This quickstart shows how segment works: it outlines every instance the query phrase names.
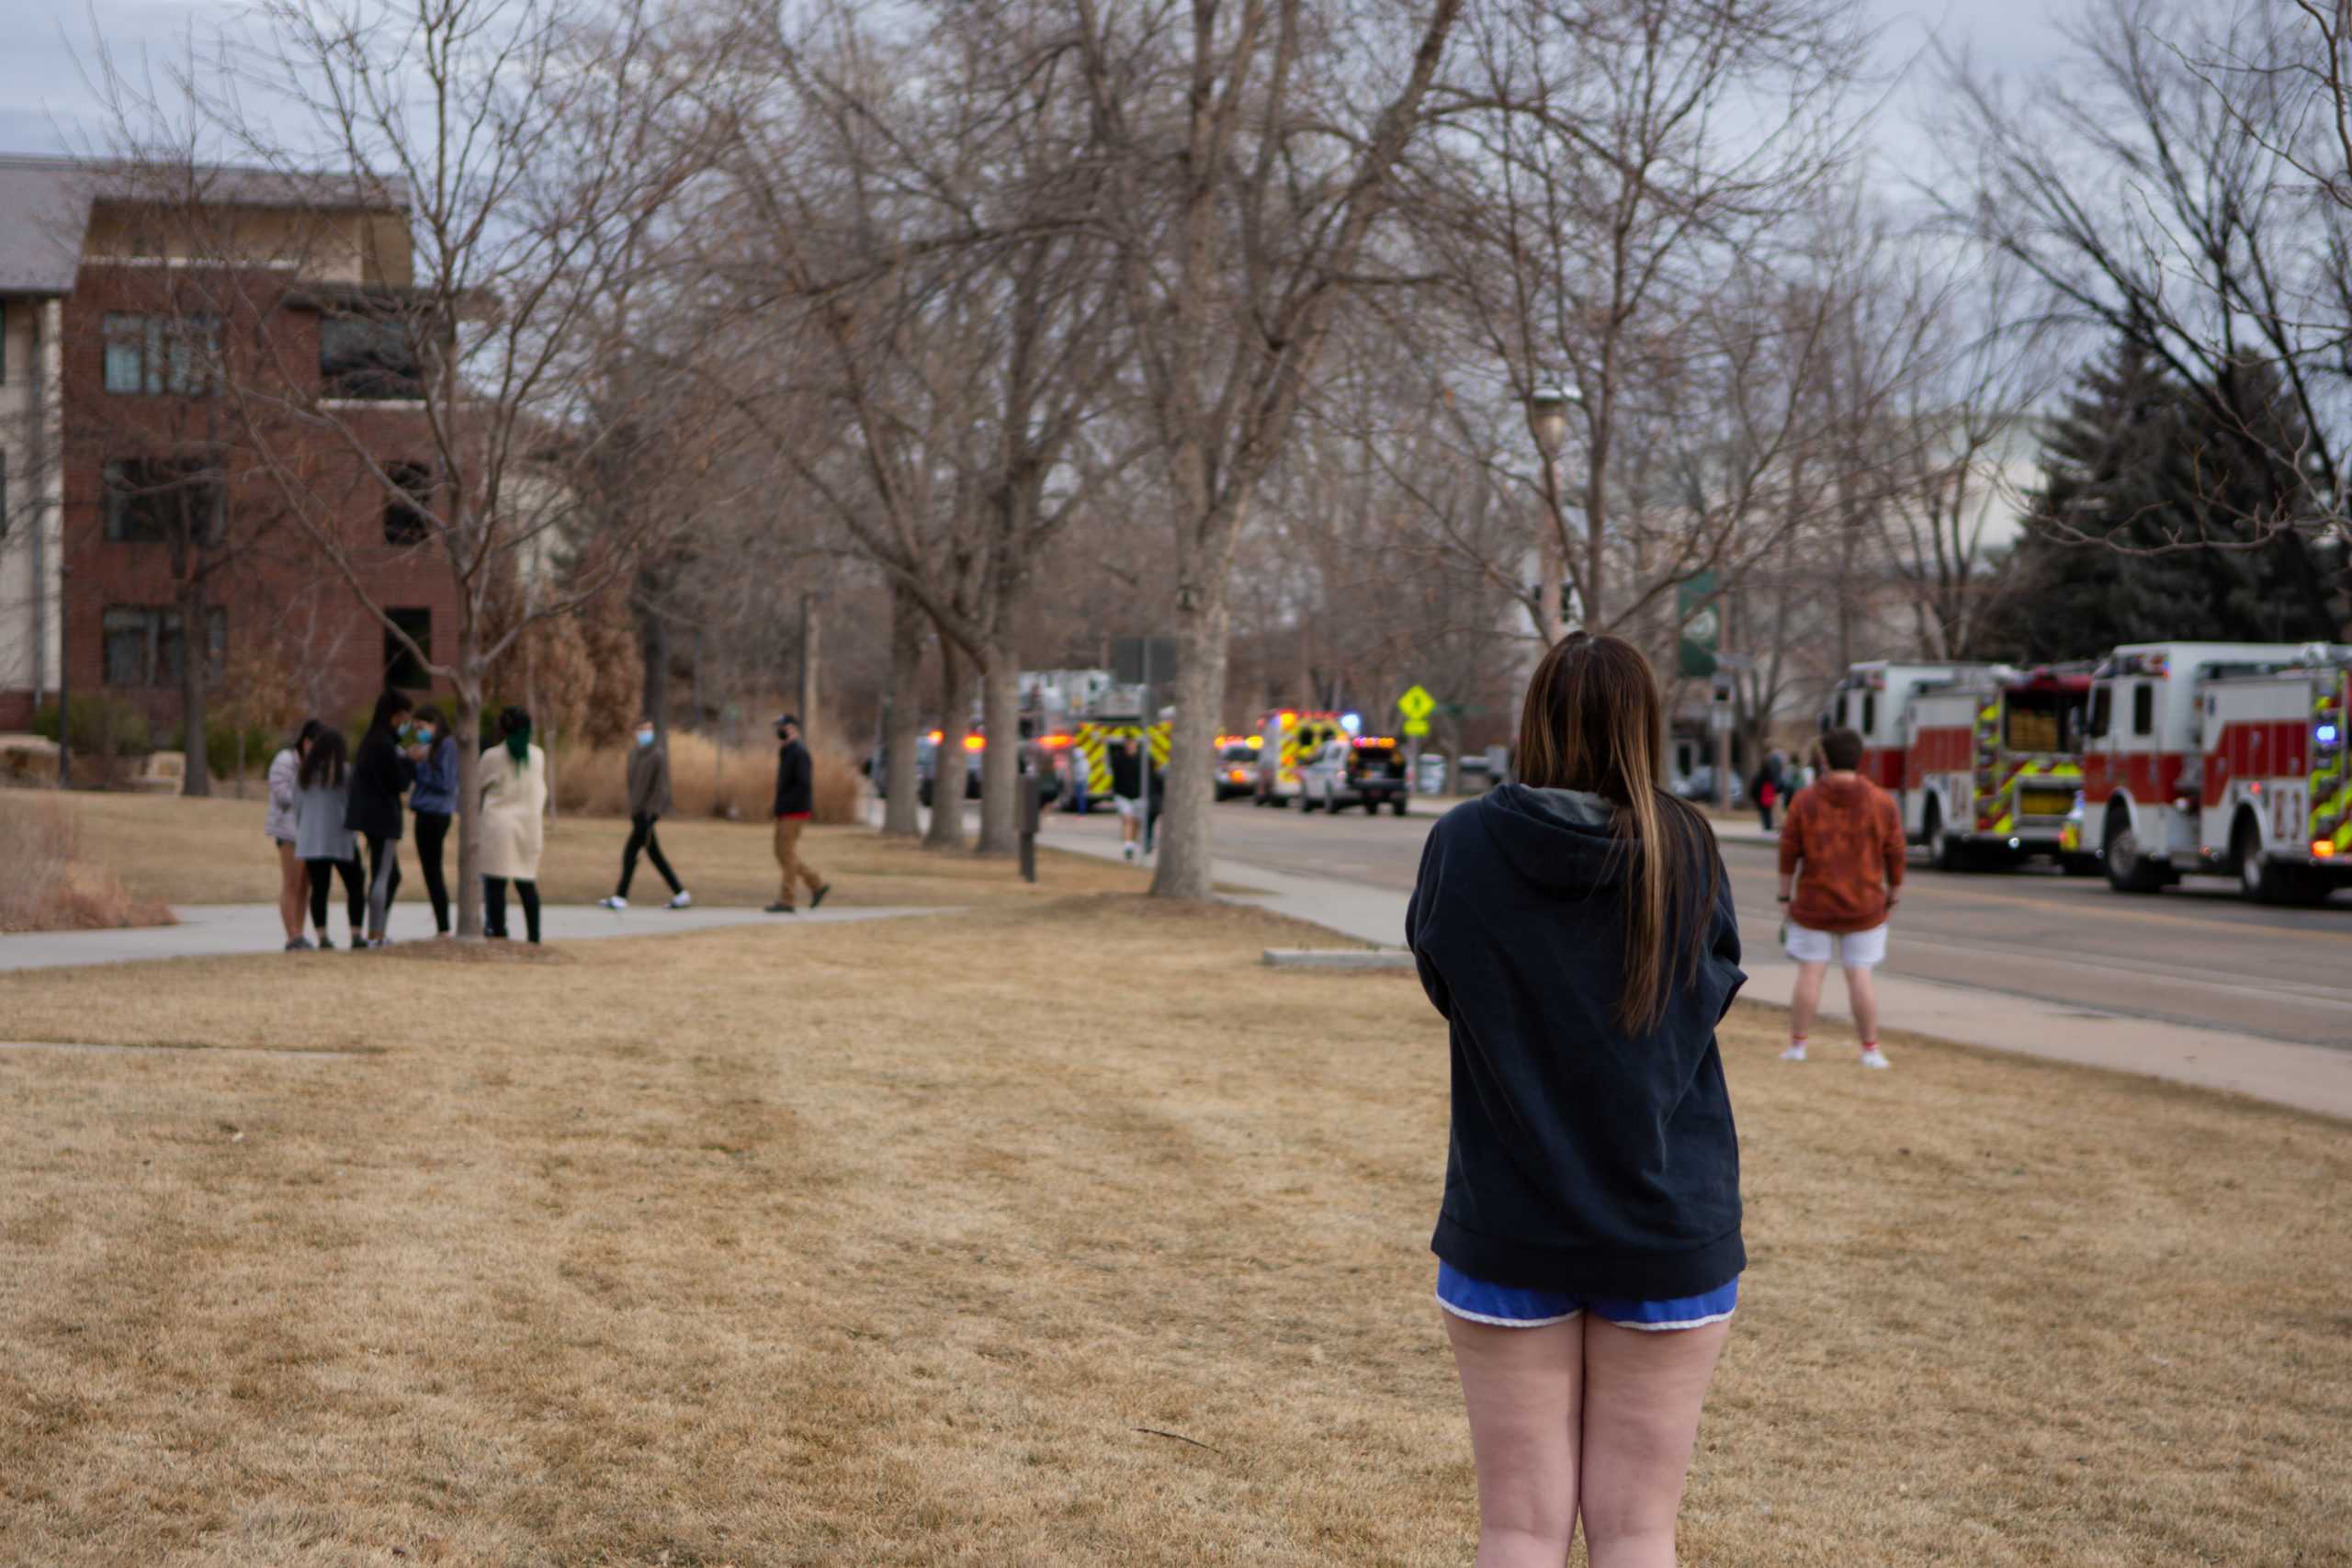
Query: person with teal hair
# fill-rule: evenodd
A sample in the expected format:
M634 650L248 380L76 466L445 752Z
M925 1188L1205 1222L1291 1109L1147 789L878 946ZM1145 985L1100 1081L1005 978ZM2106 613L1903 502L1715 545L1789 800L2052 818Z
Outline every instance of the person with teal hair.
M534 945L541 940L540 905L536 882L542 848L548 793L545 752L531 741L532 724L526 710L510 705L499 716L500 740L483 753L479 771L480 847L485 901L485 935L492 939L506 939L506 889L511 881L523 907L528 939Z

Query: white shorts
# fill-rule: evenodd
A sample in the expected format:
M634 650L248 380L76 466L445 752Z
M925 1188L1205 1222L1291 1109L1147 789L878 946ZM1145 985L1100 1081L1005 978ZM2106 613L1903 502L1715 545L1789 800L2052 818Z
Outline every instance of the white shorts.
M1786 953L1799 964L1826 964L1833 962L1849 968L1870 968L1882 963L1886 953L1887 928L1885 924L1855 933L1829 933L1809 930L1792 920L1787 924Z
M1122 819L1134 819L1138 814L1142 805L1138 798L1121 795L1114 795L1116 811Z

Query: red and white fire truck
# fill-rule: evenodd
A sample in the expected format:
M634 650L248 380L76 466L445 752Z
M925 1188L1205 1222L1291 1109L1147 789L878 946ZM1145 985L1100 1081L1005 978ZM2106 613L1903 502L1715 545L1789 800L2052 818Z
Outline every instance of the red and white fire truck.
M2083 847L2102 855L2110 882L2119 891L2153 892L2191 874L2235 875L2245 897L2266 902L2316 902L2352 881L2352 789L2346 789L2346 723L2352 705L2352 645L2148 643L2119 647L2096 672L2085 765Z
M1854 728L1865 740L1860 773L1897 796L1909 841L1928 845L1938 866L1953 871L1993 861L2045 853L2075 872L2096 871L2098 862L2080 854L2072 828L2081 781L2082 736L2091 682L2087 667L2024 669L1981 663L1914 664L1871 661L1855 665L1835 692L1827 719L1831 727Z

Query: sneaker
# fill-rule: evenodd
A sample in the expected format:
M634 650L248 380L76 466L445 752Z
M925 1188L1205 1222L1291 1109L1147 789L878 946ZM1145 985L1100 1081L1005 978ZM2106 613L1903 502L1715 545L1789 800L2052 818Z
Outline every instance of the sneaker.
M814 910L822 903L831 891L830 884L826 884L814 891L811 896L810 909Z
M1807 1060L1807 1049L1805 1043L1798 1043L1792 1044L1780 1054L1780 1060L1803 1063Z
M316 948L320 951L327 951L334 950L335 945L329 937L322 934L316 942Z
M299 937L288 941L284 945L284 952L304 952L312 951L312 944L308 941Z
M1878 1047L1872 1046L1862 1050L1860 1058L1860 1064L1864 1068L1878 1069L1886 1069L1891 1067L1892 1064Z
M689 908L693 903L691 892L682 889L669 901L668 908L673 910Z
M1137 857L1137 848L1132 841L1123 844L1122 851L1124 860L1129 863L1134 863Z
M598 907L617 911L627 909L629 904L626 897L616 894L598 900Z
M796 906L780 902L773 902L763 910L771 914L797 914Z

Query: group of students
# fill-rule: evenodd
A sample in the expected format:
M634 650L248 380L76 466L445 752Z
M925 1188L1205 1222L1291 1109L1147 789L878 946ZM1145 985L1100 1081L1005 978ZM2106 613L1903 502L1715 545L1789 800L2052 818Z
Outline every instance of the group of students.
M447 835L459 804L458 741L438 706L417 707L404 694L388 689L378 699L367 729L354 749L337 730L311 718L270 763L265 834L276 844L281 870L280 911L288 952L333 949L327 919L332 883L340 878L346 901L347 946L354 950L384 946L391 905L401 883L398 850L406 817L414 818L416 852L439 934L450 931L450 899L443 867ZM499 740L480 758L473 809L478 811L486 936L505 938L509 884L521 902L529 942L540 941L540 908L537 886L547 794L547 765L526 710L510 705L498 717ZM305 904L316 942L305 934Z

